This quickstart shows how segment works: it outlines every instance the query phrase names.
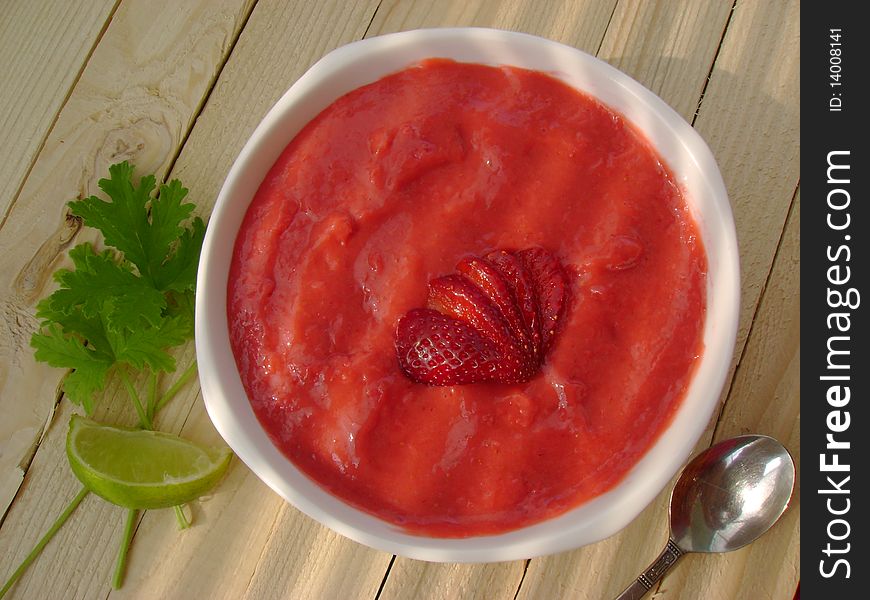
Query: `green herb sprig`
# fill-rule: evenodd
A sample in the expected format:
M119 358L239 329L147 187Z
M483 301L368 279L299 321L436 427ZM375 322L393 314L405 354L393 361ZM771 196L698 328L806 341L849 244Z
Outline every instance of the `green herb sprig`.
M132 184L133 168L127 161L109 167L110 178L100 180L99 187L111 198L108 202L94 196L68 204L72 214L81 218L86 225L100 230L109 249L98 252L88 243L79 244L69 252L75 270L61 269L54 276L61 287L37 305L37 316L41 321L41 331L31 337L36 359L57 367L73 369L64 382L63 389L68 398L91 415L97 394L103 390L112 372L116 371L127 388L130 376L147 369L153 375L176 370L175 359L167 350L193 338L194 296L198 259L206 227L199 217L190 218L195 205L183 202L188 192L177 179L160 187L159 194L152 200L156 182L153 175L142 178L138 187ZM142 426L149 428L160 401L149 397L144 406L134 392L131 396Z
M160 186L155 196L156 179L152 174L141 178L137 187L133 181L134 167L126 161L109 167L109 178L97 182L109 201L93 196L68 203L71 213L101 232L107 249L98 251L89 243L78 244L69 253L74 269L60 269L53 275L60 287L36 306L41 329L30 338L36 360L70 370L63 383L64 395L90 415L108 382L116 375L126 389L142 428L152 429L155 415L197 371L195 361L179 375L160 398L157 393L159 375L176 371L176 362L169 350L192 339L194 330L194 296L199 256L205 232L203 220L193 216L194 204L184 202L188 192L177 179ZM88 493L83 487L0 591L1 599L38 555ZM112 585L120 587L137 510L129 509ZM147 392L143 401L132 382L144 374L148 378ZM180 528L189 525L180 507L174 507Z

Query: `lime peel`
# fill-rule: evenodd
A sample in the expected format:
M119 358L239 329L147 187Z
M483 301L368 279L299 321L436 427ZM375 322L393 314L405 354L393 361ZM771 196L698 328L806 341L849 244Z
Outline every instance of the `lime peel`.
M67 455L72 471L87 489L114 504L133 509L148 509L165 508L190 502L205 494L221 480L231 462L232 452L227 448L206 448L172 434L147 430L121 428L102 425L81 416L73 415L70 420L66 446Z

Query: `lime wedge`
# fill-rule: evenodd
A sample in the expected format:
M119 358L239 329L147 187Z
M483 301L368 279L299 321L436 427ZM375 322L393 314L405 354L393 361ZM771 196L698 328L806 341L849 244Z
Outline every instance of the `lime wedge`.
M114 504L129 508L142 509L165 508L190 502L209 491L221 478L228 468L232 454L228 448L203 448L189 441L168 433L111 427L99 424L89 419L73 415L70 422L66 446L68 460L75 475L87 489Z

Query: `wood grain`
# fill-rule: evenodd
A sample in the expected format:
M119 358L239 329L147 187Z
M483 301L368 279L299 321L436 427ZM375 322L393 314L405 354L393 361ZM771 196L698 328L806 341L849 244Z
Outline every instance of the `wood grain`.
M553 0L546 2L533 2L513 0L485 0L425 2L402 0L382 0L369 31L369 36L417 28L470 26L486 27L524 32L546 37L578 48L590 53L595 53L601 43L602 33L606 27L616 4L616 0Z
M0 165L0 224L4 220L57 115L88 59L115 7L117 0L73 0L61 3L40 1L20 2L7 0L0 3L0 58L0 108L0 140L4 141Z
M105 596L108 592L114 558L120 538L125 511L90 494L82 503L67 523L9 594L8 598L87 598ZM28 470L16 502L11 506L0 532L0 571L4 580L24 557L82 486L69 469L64 449L68 420L74 411L69 402L59 404L58 412ZM97 413L100 420L124 422L124 410L104 410Z
M0 137L3 141L0 164L0 231L28 173L57 115L79 75L114 8L115 1L92 2L85 0L52 5L44 2L4 2L0 11L0 105ZM29 461L41 433L47 410L54 402L37 403L33 411L18 398L30 398L50 388L40 389L39 380L24 378L17 397L9 400L18 404L14 412L0 400L0 407L8 417L0 420L0 519L25 473L18 464ZM32 268L19 274L11 291L6 280L0 300L0 354L8 360L11 348L26 343L33 326L32 316L6 299L7 294L29 287ZM36 265L57 253L78 230L77 223L61 218L53 235L47 235L42 247L33 256L31 264ZM0 359L0 399L9 397L2 384L19 365L14 361Z
M730 596L722 594L719 598L791 598L799 582L800 549L800 304L797 300L800 295L800 199L799 192L793 202L771 274L765 286L746 349L736 372L730 399L719 421L716 431L716 441L751 432L774 436L787 447L795 460L798 478L788 512L770 533L757 542L739 552L724 556L721 564L712 564L713 557L703 557L699 573L693 575L695 590L703 585L713 589L733 590ZM771 568L778 569L778 577L770 577ZM685 598L695 598L689 592L688 584Z
M707 81L707 76L715 58L720 40L727 25L731 10L728 2L694 2L687 0L676 2L651 2L647 0L624 1L618 2L597 56L638 80L661 97L688 121L692 121L697 105Z
M317 523L284 503L275 526L262 550L261 557L244 597L252 599L267 598L375 598L392 556L350 541Z
M282 2L278 0L260 0L201 114L174 167L173 176L183 180L205 215L210 212L227 172L250 134L281 95L315 62L332 49L361 38L368 27L378 4L377 0Z
M730 25L715 64L694 126L711 147L721 169L734 213L740 250L742 303L737 345L738 355L745 343L761 291L770 271L774 254L782 233L788 209L799 179L799 105L793 100L799 97L800 70L799 43L799 4L795 2L767 2L751 0L737 3Z
M379 598L385 600L435 598L460 598L470 600L487 600L499 598L510 599L514 598L523 576L525 561L520 561L480 564L430 563L397 557Z

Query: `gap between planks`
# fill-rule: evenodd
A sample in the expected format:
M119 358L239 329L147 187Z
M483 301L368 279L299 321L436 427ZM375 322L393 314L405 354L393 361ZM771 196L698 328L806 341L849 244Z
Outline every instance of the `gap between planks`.
M369 31L375 19L382 4L383 0L379 0L379 1L373 12L370 20L361 38L362 39L366 39Z
M737 0L733 0L730 11L715 51L701 91L692 117L691 124L693 128L700 113L701 107L707 88L712 77L713 72L724 42L728 30L733 20L735 8L737 4Z
M54 417L64 397L62 385L58 388L54 402L49 414L46 419L39 437L32 447L28 455L19 462L18 467L21 471L21 482L6 510L0 513L0 529L3 526L12 506L18 501L20 496L24 493L25 486L23 484L39 448L46 436L47 431L54 421Z
M386 569L383 577L375 596L374 600L379 600L383 590L389 577L390 573L397 556L393 555Z
M595 52L595 57L599 57L602 48L605 40L607 36L607 32L609 29L613 20L613 18L619 5L619 0L613 4L611 12L608 18L607 24L605 26Z
M188 126L179 142L175 151L169 162L165 171L165 179L169 179L177 161L188 140L199 117L211 96L221 75L234 51L240 37L258 4L259 0L252 0L249 11L243 17L241 21L241 25L238 29L236 34L230 42L226 53L216 69L207 89L202 96L194 111Z
M518 584L514 595L513 600L517 600L527 573L530 564L532 559L526 559L524 562L523 571Z
M248 598L251 586L257 574L263 558L269 546L269 542L273 537L278 526L278 522L286 510L287 503L283 502L275 515L270 527L269 534L265 537L262 548L258 556L257 560L248 580L243 597ZM393 565L391 560L390 566ZM385 574L384 580L387 578Z

